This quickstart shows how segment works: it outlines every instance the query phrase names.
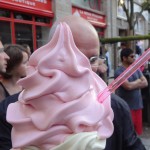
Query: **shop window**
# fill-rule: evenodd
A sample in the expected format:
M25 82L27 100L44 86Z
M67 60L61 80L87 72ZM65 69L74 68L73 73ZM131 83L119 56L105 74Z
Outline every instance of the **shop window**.
M50 25L51 18L49 17L36 16L34 15L18 12L11 11L2 9L0 9L0 36L2 39L2 43L4 44L8 44L12 43L17 44L23 45L21 44L26 44L30 46L32 52L36 49L46 44L48 41L50 27L51 23ZM36 36L35 34L36 32Z
M74 5L86 7L91 9L99 11L103 11L104 10L103 6L104 8L103 4L104 6L104 0L71 0L71 1Z
M50 23L50 18L42 17L35 17L35 21L38 22L46 23Z
M99 27L95 27L96 30L98 34L99 38L103 38L104 36L104 29Z
M119 29L119 36L127 36L127 30L123 29Z
M94 0L89 0L89 4L90 8L95 10L102 11L103 11L103 0L96 0L92 1Z
M6 17L10 18L10 11L6 10L0 9L0 17Z
M0 23L0 35L3 45L6 44L10 44L12 42L11 39L11 32L10 23L8 22L3 21L1 22Z
M37 48L38 48L44 45L48 42L49 33L50 29L49 27L39 26L37 26L36 29L36 34Z
M20 13L16 13L15 11L14 16L15 19L25 20L32 21L32 16L30 15Z
M134 30L135 28L135 33L140 34L144 34L144 33L145 20L144 19L140 17L139 19L138 17L138 20L136 24L135 23L135 27Z
M32 25L25 24L27 25L16 23L15 25L15 29L16 43L22 45L22 44L26 44L30 46L32 53L33 51L33 44L32 29Z

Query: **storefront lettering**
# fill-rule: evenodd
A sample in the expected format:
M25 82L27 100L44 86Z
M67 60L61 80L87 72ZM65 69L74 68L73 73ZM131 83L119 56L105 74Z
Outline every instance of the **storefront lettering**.
M35 0L35 2L33 2L29 0L12 0L12 2L15 2L25 4L31 6L36 6L36 2L43 3L43 4L47 4L47 0Z
M92 14L92 16L99 19L103 19L104 17L94 14Z
M91 13L84 11L84 14L88 16L91 16Z
M83 15L83 11L81 10L79 10L81 15L82 13Z
M31 6L35 6L35 2L33 2L26 0L13 0L11 1L16 2L26 4Z
M46 4L47 4L47 0L35 0L36 2L40 2Z
M72 13L76 15L80 16L94 23L95 24L102 26L105 26L106 25L105 16L101 15L91 12L78 8L74 7L72 9Z
M50 15L53 16L52 9L52 1L50 0L0 0L0 4L1 3L7 8L12 8L10 9L21 11L19 10L26 12L28 12L28 9L30 9L30 12L38 14L40 13L41 15L48 16Z

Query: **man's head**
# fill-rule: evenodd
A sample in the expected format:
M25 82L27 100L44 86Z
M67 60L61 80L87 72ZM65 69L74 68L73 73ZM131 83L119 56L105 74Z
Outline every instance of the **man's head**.
M1 41L1 38L0 41L0 72L6 72L7 65L7 61L9 58L9 57L4 51L3 45Z
M77 47L91 62L93 71L97 71L97 67L99 66L94 64L99 64L99 62L97 60L99 55L99 46L100 48L99 38L97 33L95 29L89 22L84 19L80 17L74 16L68 16L66 17L61 19L57 22L56 22L52 28L50 35L50 37L52 37L54 33L56 27L59 22L66 22L69 26L72 32L72 33L74 40L75 43ZM94 62L95 59L97 62ZM93 58L94 57L96 58Z
M126 48L122 50L120 55L121 59L121 61L125 64L129 65L133 63L135 60L135 55L132 49L128 48Z

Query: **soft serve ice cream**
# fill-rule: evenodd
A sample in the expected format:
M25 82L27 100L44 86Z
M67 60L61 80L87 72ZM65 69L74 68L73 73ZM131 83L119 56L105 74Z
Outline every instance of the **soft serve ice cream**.
M88 59L79 51L74 42L70 29L66 23L60 23L57 27L54 35L51 41L46 45L40 48L33 53L30 58L27 70L27 76L19 81L24 90L20 93L18 102L9 105L7 112L7 119L12 125L12 141L13 149L18 149L25 150L29 149L52 150L99 150L104 148L106 140L113 132L113 127L112 122L113 114L110 105L110 97L102 103L97 102L97 94L107 86L91 69Z

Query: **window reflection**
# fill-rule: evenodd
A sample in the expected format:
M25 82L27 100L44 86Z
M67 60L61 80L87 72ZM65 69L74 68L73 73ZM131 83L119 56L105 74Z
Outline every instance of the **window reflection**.
M48 42L49 32L50 28L48 27L41 26L37 26L36 29L36 33L37 47L38 48L44 45Z
M8 22L3 21L1 22L0 23L0 37L1 35L3 45L6 44L10 44L12 42L11 39L11 32L10 23Z
M46 23L50 23L50 18L44 17L35 17L35 21L38 22Z
M16 19L25 20L32 21L32 16L30 15L19 13L15 12L14 15L15 20Z
M6 10L0 9L0 17L10 17L10 11Z
M33 51L33 44L32 29L32 25L29 25L25 24L27 25L17 23L15 24L15 28L16 42L18 44L22 44L20 45L26 44L30 46L32 53Z

